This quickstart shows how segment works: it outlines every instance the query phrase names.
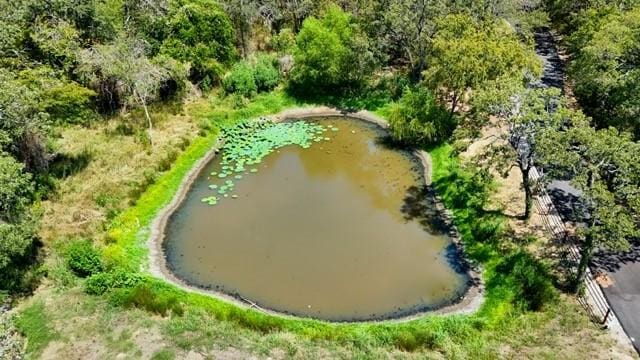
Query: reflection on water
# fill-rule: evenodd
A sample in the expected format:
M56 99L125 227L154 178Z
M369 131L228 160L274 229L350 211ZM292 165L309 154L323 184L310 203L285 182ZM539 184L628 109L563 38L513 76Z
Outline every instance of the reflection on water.
M384 133L371 124L342 118L314 119L314 121L337 126L340 131L324 133L332 140L314 144L309 150L290 145L266 157L258 167L259 173L246 175L234 185L238 199L226 198L216 206L211 207L201 203L200 199L210 195L208 174L221 168L216 158L202 171L185 200L169 220L166 232L165 248L169 265L175 274L193 284L239 295L267 308L299 315L331 320L359 320L394 316L441 305L460 295L465 290L467 278L451 256L451 242L435 214L422 178L418 161L407 154L385 148L378 140Z

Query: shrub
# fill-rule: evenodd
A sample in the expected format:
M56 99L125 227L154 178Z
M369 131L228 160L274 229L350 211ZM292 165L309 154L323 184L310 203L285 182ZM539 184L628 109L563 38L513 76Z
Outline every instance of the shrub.
M81 277L86 277L100 272L103 270L103 266L100 253L92 244L89 240L81 240L79 241L75 241L67 247L65 255L68 267L77 275Z
M404 143L424 145L439 143L447 139L452 133L456 124L455 119L436 103L436 99L430 91L425 88L420 87L415 89L406 88L399 102L393 105L390 111L389 120L392 135L395 140Z
M331 5L321 19L311 17L305 20L301 30L296 39L296 46L293 53L294 65L291 74L291 85L297 92L309 95L320 92L331 93L353 89L359 89L375 68L375 60L370 50L369 41L365 34L350 15L335 5Z
M228 94L235 93L247 97L251 97L256 94L258 89L254 77L254 71L250 65L246 62L242 61L233 66L230 73L226 75L223 81L223 87L226 93Z
M291 52L295 45L295 35L292 30L288 28L283 28L285 29L281 29L279 33L271 38L269 45L271 49L279 54L283 55Z
M160 52L182 62L191 64L191 70L189 77L191 81L205 88L214 85L219 79L221 66L217 63L229 63L235 56L234 37L234 31L228 16L221 7L219 3L213 0L200 0L196 1L180 1L180 7L172 7L170 16L167 22L168 36L164 39Z
M547 303L555 298L556 292L550 279L550 275L546 266L527 252L520 250L505 257L496 267L496 276L491 280L498 284L504 284L512 289L514 296L513 303L520 305L526 310L539 310Z
M135 286L140 283L143 279L142 275L121 269L116 269L109 272L105 272L97 273L88 278L85 283L85 292L92 295L101 295L113 289L124 288L130 288Z
M254 78L257 88L258 92L265 91L270 91L278 85L280 79L280 75L279 70L276 65L277 60L270 56L266 55L262 55L257 58L256 64L254 68Z
M120 305L145 309L147 311L165 316L170 312L176 315L182 315L184 311L182 306L176 294L166 289L155 287L151 284L143 282L133 287L114 294L112 301Z

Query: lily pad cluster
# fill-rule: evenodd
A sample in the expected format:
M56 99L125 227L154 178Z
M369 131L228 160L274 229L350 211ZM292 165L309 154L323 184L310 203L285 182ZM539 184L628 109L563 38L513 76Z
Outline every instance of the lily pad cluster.
M220 197L229 197L235 185L235 181L241 180L244 176L258 172L258 165L264 157L276 150L288 145L297 145L307 149L314 143L331 140L323 134L329 130L338 132L338 128L333 126L325 127L321 125L302 121L277 123L261 120L259 121L245 121L223 130L224 145L221 150L222 160L220 164L221 168L219 172L211 172L211 177L220 181L209 186L218 196L211 196L201 199L204 204L215 205L220 201ZM237 198L237 195L231 195L232 198Z

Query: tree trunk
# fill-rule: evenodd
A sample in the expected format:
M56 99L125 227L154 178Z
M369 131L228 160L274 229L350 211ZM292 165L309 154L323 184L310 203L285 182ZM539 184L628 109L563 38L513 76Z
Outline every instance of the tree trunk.
M143 107L146 119L147 119L148 125L148 133L151 146L153 147L153 142L152 133L153 127L150 115L149 114L148 109L146 105L146 102L143 97L138 94L138 97Z
M452 103L449 116L449 119L452 119L455 113L455 109L456 110L459 98L459 96L455 91L452 99Z
M580 251L581 256L575 280L574 289L576 293L580 290L580 286L585 276L587 268L592 256L593 248L593 239L592 234L588 233L585 239L585 241Z
M592 254L594 245L593 242L593 236L590 230L596 225L597 221L592 206L590 206L590 212L591 218L588 227L587 236L586 234L585 241L580 252L581 256L577 272L574 287L574 289L577 293L580 289L580 285L586 273L586 270L591 259ZM587 188L592 190L594 181L594 172L591 168L587 174Z
M523 185L525 193L525 211L523 216L524 220L528 222L531 216L531 211L532 207L533 197L532 185L529 177L529 173L530 169L529 168L523 169L521 167L521 171L523 179Z

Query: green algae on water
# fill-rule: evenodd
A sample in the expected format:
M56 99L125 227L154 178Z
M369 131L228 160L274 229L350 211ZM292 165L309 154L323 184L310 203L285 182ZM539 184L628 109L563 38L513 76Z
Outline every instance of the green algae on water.
M276 123L269 121L245 121L233 126L223 129L224 144L221 150L222 158L220 172L212 172L210 176L216 176L221 180L236 174L233 178L237 180L243 179L241 173L245 172L245 165L258 165L264 157L276 150L289 145L296 145L306 149L314 143L331 140L321 135L328 130L324 126L303 121ZM234 187L233 181L227 179L223 185L213 184L208 187L212 190L217 190L218 194L228 198L227 192L232 191ZM215 205L219 199L212 197L207 197L201 201L210 205ZM259 170L254 167L249 170L250 173L255 173ZM331 127L331 131L338 131L336 127Z

